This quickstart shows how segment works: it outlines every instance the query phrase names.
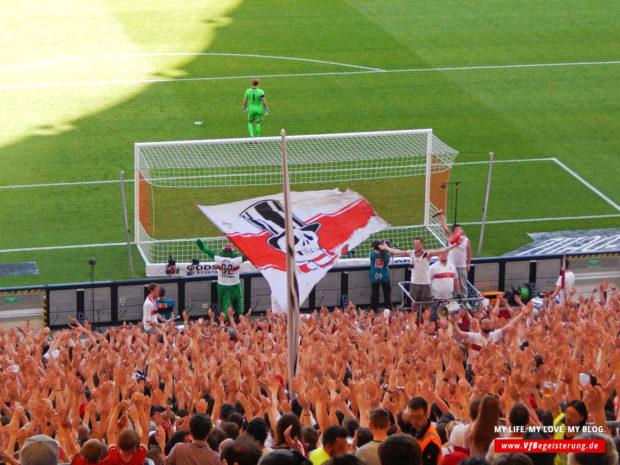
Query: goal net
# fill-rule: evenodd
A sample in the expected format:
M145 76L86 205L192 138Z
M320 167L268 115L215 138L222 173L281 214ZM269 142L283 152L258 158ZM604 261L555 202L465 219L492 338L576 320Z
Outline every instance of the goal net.
M147 275L161 274L161 265L167 263L171 254L178 263L190 263L194 257L204 258L194 242L200 237L212 250L218 250L227 240L204 216L196 206L220 204L282 192L281 151L281 137L254 138L148 143L135 143L135 240L147 266ZM430 129L415 130L292 136L286 137L291 190L351 189L365 197L380 216L392 226L361 244L342 259L367 258L374 239L390 239L395 247L411 248L414 237L421 236L430 247L439 246L443 237L438 220L432 216L446 206L446 184L457 152L435 137Z

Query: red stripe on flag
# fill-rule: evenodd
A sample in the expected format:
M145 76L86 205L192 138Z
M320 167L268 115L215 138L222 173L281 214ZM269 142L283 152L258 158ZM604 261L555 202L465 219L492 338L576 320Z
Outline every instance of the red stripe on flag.
M371 206L363 199L358 199L335 213L317 215L305 223L318 222L321 226L317 232L320 247L324 250L333 254L337 253L336 247L346 242L356 230L366 226L375 213ZM239 232L227 236L240 251L259 269L275 268L281 271L286 271L286 257L285 253L270 246L267 242L270 236L267 232L251 235ZM318 259L323 259L327 255L323 254ZM307 272L309 268L305 267L303 272ZM326 266L322 262L319 266Z
M306 223L309 223L320 220L320 218L326 217L330 217L338 216L346 211L350 209L357 204L361 202L366 203L370 208L370 205L366 202L364 198L361 198L349 204L337 211L333 213L327 214L318 214L311 218L306 221Z

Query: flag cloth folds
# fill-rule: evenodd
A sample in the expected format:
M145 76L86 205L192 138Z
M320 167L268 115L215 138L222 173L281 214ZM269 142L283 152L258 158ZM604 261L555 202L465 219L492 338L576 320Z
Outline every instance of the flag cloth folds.
M348 190L344 192L334 189L317 191L291 192L291 198L294 228L296 269L299 288L299 302L305 301L315 284L323 277L341 255L354 248L373 234L390 225L379 217L366 200L356 192ZM286 244L283 193L219 205L198 207L261 272L270 285L271 291L282 311L287 312L286 277Z

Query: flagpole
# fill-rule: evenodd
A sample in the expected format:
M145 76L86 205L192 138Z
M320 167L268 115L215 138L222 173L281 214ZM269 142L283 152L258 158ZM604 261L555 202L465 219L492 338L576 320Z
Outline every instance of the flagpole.
M564 293L562 297L566 300L567 294L566 296L565 283L566 263L566 255L562 255L561 266L561 288L563 293Z
M290 193L290 184L289 179L286 146L285 130L281 129L282 156L283 188L285 223L285 230L287 249L286 259L287 293L287 343L288 365L288 379L289 397L292 401L294 395L294 391L292 385L296 371L298 354L299 336L299 289L296 274L295 245L293 227Z

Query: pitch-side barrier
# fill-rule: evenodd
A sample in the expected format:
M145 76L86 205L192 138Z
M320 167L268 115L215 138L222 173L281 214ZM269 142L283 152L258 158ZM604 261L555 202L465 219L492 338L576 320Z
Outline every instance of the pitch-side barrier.
M154 281L164 287L167 295L176 301L175 314L185 310L191 319L205 317L210 307L217 313L217 276L212 273L196 276L174 276L162 278L4 288L0 289L0 326L6 327L26 324L47 326L53 329L65 328L70 322L69 318L87 319L94 327L106 327L139 322L142 317L142 308L148 284ZM532 283L537 289L553 290L560 270L560 256L540 257L502 257L473 259L467 279L478 292L506 291ZM302 311L308 312L321 307L345 306L351 301L363 308L368 308L371 300L368 264L333 268L315 287L302 305ZM577 293L589 294L595 284L607 279L620 287L620 251L596 256L589 254L570 255L571 268L575 274ZM271 295L268 285L260 273L252 272L241 275L245 309L252 308L254 314L260 314L271 305ZM397 306L407 297L398 283L411 281L411 270L407 259L394 258L391 266L392 302ZM470 293L470 297L477 298L477 294Z

